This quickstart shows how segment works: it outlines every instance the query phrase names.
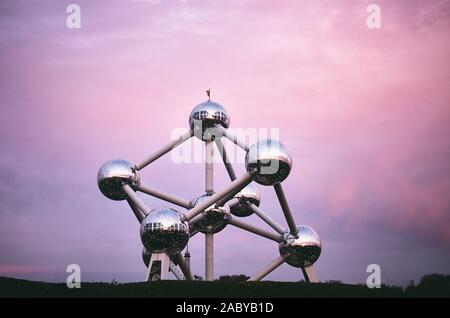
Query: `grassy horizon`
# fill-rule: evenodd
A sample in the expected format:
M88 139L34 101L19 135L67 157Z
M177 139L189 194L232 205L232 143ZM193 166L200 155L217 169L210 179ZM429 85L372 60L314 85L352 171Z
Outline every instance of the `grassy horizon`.
M418 284L412 284L406 287L382 285L381 288L370 289L362 284L355 285L338 282L327 282L312 284L301 282L287 282L265 281L256 282L236 281L221 281L217 280L212 282L198 281L169 281L118 283L114 281L110 283L100 282L82 282L80 289L69 289L65 283L54 283L34 281L5 277L0 277L0 297L4 298L53 297L117 297L191 298L252 297L270 298L325 297L387 297L391 298L414 297L450 297L450 275L430 274L424 276Z

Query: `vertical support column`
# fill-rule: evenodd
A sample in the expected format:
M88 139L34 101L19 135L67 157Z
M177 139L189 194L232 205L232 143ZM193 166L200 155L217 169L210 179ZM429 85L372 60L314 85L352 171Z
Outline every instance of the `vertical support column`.
M214 191L213 188L213 161L214 141L206 141L205 144L205 190L207 194L212 195ZM205 236L205 281L212 281L214 276L214 263L213 259L214 247L214 239L213 234L206 233Z
M205 280L208 281L212 281L214 277L214 255L213 257L214 249L214 235L212 234L207 233L206 235L205 233Z
M205 144L205 190L208 195L212 195L213 193L213 160L214 142L212 141L206 141Z

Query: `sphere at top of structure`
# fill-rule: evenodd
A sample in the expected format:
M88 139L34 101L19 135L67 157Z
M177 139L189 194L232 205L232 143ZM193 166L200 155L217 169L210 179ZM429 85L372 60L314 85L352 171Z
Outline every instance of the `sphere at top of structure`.
M183 250L187 244L189 239L189 226L187 222L183 220L183 215L179 212L171 208L159 208L151 211L144 219L141 224L140 231L141 240L146 250L150 253L166 253L170 255L176 254Z
M249 172L253 172L253 180L262 185L274 185L280 183L285 180L291 171L293 162L284 145L279 141L270 139L266 139L258 142L252 145L247 152L245 160L246 170Z
M113 200L123 200L128 197L123 189L123 184L129 185L134 191L140 183L140 179L138 171L134 169L134 165L125 160L112 160L103 164L98 171L97 180L98 186L101 192L107 197Z
M304 225L297 226L298 236L296 239L288 230L284 235L284 240L279 245L279 249L280 255L285 257L285 261L290 265L296 267L309 267L315 263L321 254L321 242L318 235L311 227Z
M230 219L230 210L228 205L219 207L211 206L201 213L198 217L199 219L192 224L192 230L197 230L200 232L207 234L212 234L217 233L224 229L228 223ZM205 201L210 195L209 194L205 194L193 200L191 204L194 207L199 204Z
M145 247L143 247L142 250L142 259L146 267L148 267L151 259L151 255L152 255L151 253L147 251Z
M258 187L251 182L233 197L237 200L231 200L229 205L231 214L240 217L246 217L252 215L253 211L250 209L249 204L253 204L259 207L260 201L260 192Z
M189 119L189 124L190 128L194 130L194 135L198 137L203 140L210 140L211 136L205 132L208 128L212 128L218 125L228 128L230 124L230 118L228 113L226 109L221 105L215 102L209 100L202 103L196 106L191 112Z

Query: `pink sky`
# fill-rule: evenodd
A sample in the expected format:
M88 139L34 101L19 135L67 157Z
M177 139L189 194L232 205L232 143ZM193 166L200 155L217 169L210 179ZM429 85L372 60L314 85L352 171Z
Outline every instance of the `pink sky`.
M284 185L297 221L316 228L324 242L323 254L317 265L322 278L364 281L366 266L371 263L382 263L389 281L403 282L432 271L448 271L450 240L450 141L450 43L449 39L450 1L376 1L382 9L382 29L368 29L366 7L371 1L107 1L78 1L82 11L82 29L66 29L66 3L59 1L31 1L2 1L0 5L0 96L2 112L0 119L1 146L0 161L0 228L5 237L0 244L0 275L13 266L20 268L60 268L71 262L79 263L91 273L112 273L91 277L108 279L123 272L131 273L123 278L140 280L144 270L140 260L137 224L127 206L106 200L96 188L95 178L98 167L106 160L119 157L137 162L169 140L173 128L186 127L190 110L205 98L204 89L212 88L213 98L228 109L233 127L280 128L280 137L294 158L294 170ZM277 255L276 247L262 240L227 228L218 238L216 275L233 272L255 273ZM167 157L143 175L144 183L190 198L201 192L203 179L201 164L174 166ZM282 223L281 212L270 189L263 189L262 207ZM192 244L195 267L202 276L203 241L199 237ZM300 277L297 271L285 266L268 278L293 280ZM246 251L251 251L254 243L258 252L251 266L246 265ZM221 188L227 180L222 170L217 177L216 187ZM239 240L245 243L241 251L233 248ZM401 266L406 259L412 265L408 271ZM181 188L187 183L192 185L190 191ZM150 205L161 202L145 198ZM168 168L173 174L163 174Z

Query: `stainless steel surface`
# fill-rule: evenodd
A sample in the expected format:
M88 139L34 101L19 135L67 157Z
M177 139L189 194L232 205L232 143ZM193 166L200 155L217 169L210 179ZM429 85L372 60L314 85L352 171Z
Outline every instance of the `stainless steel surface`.
M228 204L230 208L230 212L234 215L240 217L245 217L249 216L253 214L253 210L249 207L249 203L259 207L260 201L260 191L258 187L254 184L250 183L234 196L237 200L230 200L229 204Z
M170 262L169 265L170 272L172 272L177 279L178 280L184 280L184 276L183 275L179 270L178 268L174 263Z
M214 152L214 142L212 141L206 141L205 144L205 191L206 193L211 195L213 193L214 177L214 172L213 168L214 164L213 160Z
M134 190L140 183L139 173L134 170L134 166L129 162L124 160L112 160L105 163L99 169L97 176L97 181L100 191L107 197L113 200L125 200L127 196L123 189L124 184L128 185Z
M297 227L287 201L281 184L275 184L274 187L276 194L282 209L284 215L289 227L290 232L293 236L297 236Z
M224 200L225 202L230 199L227 197L233 196L248 184L251 182L252 178L251 174L247 173L244 175L230 183L230 184L221 191L213 194L208 199L189 210L185 215L185 219L188 221L204 211L209 207L214 204L218 203L217 206L224 205L218 201Z
M217 147L221 156L226 169L231 180L232 181L234 181L236 179L236 175L234 171L233 167L229 158L227 154L227 152L221 140L221 138L216 138L215 141Z
M307 267L304 268L303 266L301 269L306 283L315 283L319 282L319 280L314 267L312 264L311 266Z
M175 148L179 145L188 140L193 136L193 132L194 131L190 130L188 132L176 139L172 141L161 149L156 152L147 158L135 167L136 170L140 170L161 157Z
M284 263L284 258L281 256L279 256L267 266L260 272L254 276L249 279L248 281L258 281L260 280L269 274L274 270Z
M230 124L230 118L228 113L225 108L221 105L215 102L211 101L206 101L194 107L189 117L189 124L190 128L194 131L194 135L202 140L209 140L211 137L205 134L206 130L213 128L218 125L223 127L228 128Z
M279 249L280 255L284 257L286 262L290 265L296 267L309 267L315 263L321 254L321 242L317 233L311 228L305 225L301 225L297 227L298 234L298 238L296 238L289 232L285 232L283 241L279 245Z
M303 268L302 269L303 274L306 282L315 283L319 282L319 279L314 266L312 264L311 266Z
M145 217L145 215L131 199L127 198L127 201L129 205L136 217L139 223L143 222L142 221Z
M168 255L164 253L153 253L150 258L147 273L146 281L150 281L165 280L169 279L170 259Z
M228 223L230 218L230 212L229 208L226 204L225 206L215 207L217 206L210 206L201 212L201 214L195 222L190 223L193 231L197 230L203 233L211 233L209 234L217 233L224 229ZM207 194L205 194L192 201L192 206L195 207L203 203L211 197Z
M192 273L190 269L187 265L186 261L182 255L181 253L178 253L173 256L173 259L178 266L179 266L183 273L187 281L188 280L194 280L193 274Z
M149 265L149 264L151 257L152 254L145 249L145 247L142 247L142 259L146 267L150 266Z
M270 226L276 231L281 234L285 234L284 233L286 230L281 226L273 219L267 214L258 207L253 204L249 204L249 208L267 224Z
M189 201L182 199L170 194L161 192L161 191L155 189L148 186L140 185L137 187L137 191L139 191L168 202L172 203L181 207L188 209L190 208L190 204Z
M247 145L241 140L227 129L221 126L217 126L218 134L219 132L218 136L224 136L239 147L246 151L250 150L249 149L248 145Z
M184 249L189 239L189 224L183 220L182 214L175 210L170 208L153 209L144 219L141 224L140 231L141 240L146 249L151 253L166 253L170 255L178 253Z
M267 231L263 229L257 227L251 224L246 223L239 220L235 217L231 217L229 224L233 225L237 227L250 232L261 236L267 238L276 242L281 242L283 238L282 234L272 233Z
M207 234L209 233L205 234L205 280L208 281L213 281L214 277L214 234Z
M282 143L276 140L267 139L258 142L251 146L246 155L245 164L248 172L254 172L253 177L256 182L262 185L274 185L283 181L286 179L290 172L292 167L292 159L291 157Z
M127 196L130 201L137 207L146 215L150 213L151 209L145 205L145 204L137 195L129 185L125 185L124 184L123 189Z

